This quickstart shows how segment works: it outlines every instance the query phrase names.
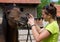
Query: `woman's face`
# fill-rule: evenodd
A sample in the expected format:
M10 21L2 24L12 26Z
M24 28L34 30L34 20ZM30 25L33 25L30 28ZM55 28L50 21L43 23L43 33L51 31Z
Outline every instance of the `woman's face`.
M45 21L49 21L50 17L50 15L48 15L44 12L47 10L42 10L42 16Z

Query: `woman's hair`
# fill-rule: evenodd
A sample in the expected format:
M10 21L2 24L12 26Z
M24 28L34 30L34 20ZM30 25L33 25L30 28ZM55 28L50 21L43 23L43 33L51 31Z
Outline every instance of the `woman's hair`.
M53 19L56 19L57 10L55 6L51 3L50 4L43 7L43 9L47 10L45 12L48 16L49 14L50 13Z

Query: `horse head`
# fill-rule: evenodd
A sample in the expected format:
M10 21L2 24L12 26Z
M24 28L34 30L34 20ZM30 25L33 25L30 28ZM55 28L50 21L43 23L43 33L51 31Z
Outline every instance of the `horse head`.
M6 11L6 18L8 22L9 25L13 27L16 26L17 26L19 19L20 21L21 14L19 8L15 7L14 7L11 9Z

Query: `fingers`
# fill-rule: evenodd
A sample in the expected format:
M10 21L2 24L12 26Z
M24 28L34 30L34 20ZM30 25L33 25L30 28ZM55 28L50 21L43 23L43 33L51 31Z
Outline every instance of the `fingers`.
M29 14L29 18L34 18L32 14Z
M30 21L34 21L34 18L32 14L29 14L29 19L28 20Z
M32 14L28 14L31 15L29 16L33 18L33 15Z
M29 24L31 25L34 24L34 18L32 14L29 14L28 23Z

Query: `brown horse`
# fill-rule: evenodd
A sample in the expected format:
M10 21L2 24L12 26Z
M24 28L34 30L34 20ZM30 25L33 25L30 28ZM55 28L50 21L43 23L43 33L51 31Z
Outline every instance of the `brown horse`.
M19 21L20 16L21 16L19 8L15 7L13 7L13 8L5 11L3 18L3 28L5 39L6 42L18 42L18 35L17 22L15 21Z

